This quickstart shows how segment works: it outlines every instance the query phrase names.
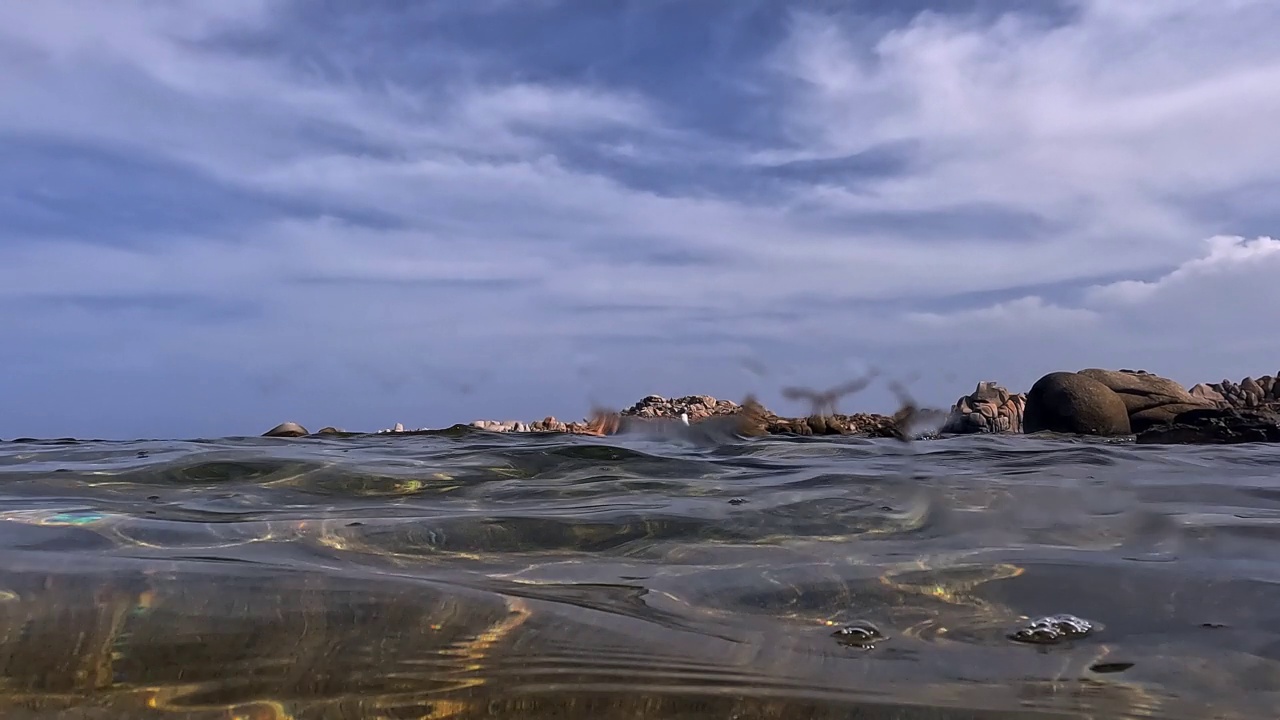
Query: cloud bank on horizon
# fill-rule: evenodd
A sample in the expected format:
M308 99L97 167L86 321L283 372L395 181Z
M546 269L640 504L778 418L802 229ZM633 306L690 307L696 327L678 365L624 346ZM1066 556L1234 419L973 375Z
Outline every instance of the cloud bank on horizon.
M583 417L592 402L621 406L648 394L760 395L772 408L796 412L776 394L783 384L835 385L871 365L904 378L921 401L942 406L988 378L1022 390L1044 372L1088 366L1147 368L1189 384L1280 371L1280 341L1267 320L1280 300L1280 211L1271 200L1280 188L1280 5L1270 0L1076 0L1046 3L716 0L704 3L513 0L336 3L254 0L0 2L0 154L0 396L0 435L135 437L255 434L282 420L363 429L496 418ZM841 409L892 409L894 397L879 387Z

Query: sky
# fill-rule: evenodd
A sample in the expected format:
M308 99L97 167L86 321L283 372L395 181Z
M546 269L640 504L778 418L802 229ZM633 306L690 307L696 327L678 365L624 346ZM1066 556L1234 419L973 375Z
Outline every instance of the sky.
M1280 372L1280 240L1280 4L1272 0L810 1L720 0L218 0L0 0L0 437L175 438L258 434L283 421L356 430L445 426L478 419L582 419L594 405L622 408L649 394L755 395L783 415L808 411L780 397L783 386L831 387L873 368L905 383L918 402L943 408L987 379L1021 392L1046 372L1094 367L1146 369L1189 384ZM882 382L839 405L842 412L894 410L894 397Z

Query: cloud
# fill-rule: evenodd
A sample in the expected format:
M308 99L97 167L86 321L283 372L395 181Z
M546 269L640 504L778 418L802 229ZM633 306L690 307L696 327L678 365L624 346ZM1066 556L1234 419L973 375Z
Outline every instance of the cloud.
M1064 328L1076 330L1099 319L1095 312L1085 309L1068 308L1046 302L1038 296L1030 296L985 307L960 310L952 313L928 312L907 313L906 318L928 330L961 333L982 332L996 334L1011 334L1023 337L1048 330L1059 331Z
M1077 2L1062 6L974 3L974 10L832 12L824 2L740 4L683 15L660 3L584 9L564 3L367 3L323 8L288 2L169 3L50 0L33 9L1 4L0 149L21 160L0 170L0 299L9 373L0 389L30 412L0 419L0 434L212 434L255 430L290 417L315 425L441 424L488 414L517 417L585 413L588 397L621 405L650 392L769 393L739 367L745 356L815 385L838 382L860 361L920 372L922 399L952 400L957 387L992 378L1017 386L1060 366L1162 361L1193 381L1235 370L1277 346L1256 331L1257 310L1278 298L1265 279L1274 241L1236 238L1270 232L1280 215L1261 202L1280 181L1278 106L1280 8L1269 2ZM873 408L894 402L884 391L864 397Z
M1256 296L1245 291L1269 290L1276 278L1272 273L1280 267L1280 241L1270 237L1260 237L1250 240L1237 236L1215 236L1207 240L1208 251L1204 256L1185 262L1171 272L1153 281L1124 281L1091 288L1085 298L1092 305L1131 307L1178 298L1201 302L1208 296L1223 300L1253 300Z
M1269 373L1278 344L1265 325L1271 308L1280 296L1274 279L1280 275L1280 241L1267 237L1214 236L1204 241L1205 253L1152 280L1127 280L1085 287L1072 302L1050 304L1037 297L1026 297L993 305L912 316L912 320L956 335L975 334L1009 343L1022 343L1017 355L1025 359L1035 359L1037 368L1076 369L1090 363L1085 354L1068 348L1087 348L1090 355L1112 358L1111 366L1144 366L1188 384ZM1046 347L1036 345L1047 335L1054 341ZM1071 359L1064 362L1064 350Z
M1280 8L1262 1L1225 4L1135 3L1116 10L1116 3L1080 3L1070 21L1056 25L1027 13L1007 13L988 23L928 12L862 46L842 18L798 12L790 41L779 50L774 66L791 81L790 154L802 157L844 157L893 143L912 142L919 170L852 192L832 187L827 198L851 208L902 208L913 211L984 202L1024 210L1070 227L1048 241L1081 247L1110 245L1107 262L1139 272L1153 269L1153 259L1182 249L1209 231L1177 204L1185 195L1275 180L1280 156L1270 118L1280 109L1280 96L1268 90L1280 77L1280 52L1268 38L1280 21ZM786 155L775 150L758 155L757 162L773 162ZM1072 265L1081 266L1091 254L1081 253Z

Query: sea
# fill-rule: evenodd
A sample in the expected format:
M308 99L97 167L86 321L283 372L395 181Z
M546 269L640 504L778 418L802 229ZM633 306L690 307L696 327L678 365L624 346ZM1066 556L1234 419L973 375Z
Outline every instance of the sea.
M912 441L842 437L741 437L697 431L696 425L599 437L464 430L328 437L131 441L27 440L0 442L0 718L343 719L347 718L682 719L1275 718L1280 715L1280 445L1159 446L1073 437L965 436Z

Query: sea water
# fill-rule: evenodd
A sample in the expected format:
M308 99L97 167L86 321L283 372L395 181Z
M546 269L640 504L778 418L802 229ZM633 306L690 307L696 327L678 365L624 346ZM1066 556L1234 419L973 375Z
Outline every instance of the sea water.
M1280 446L1166 447L1066 438L975 436L906 443L848 437L738 439L668 431L658 435L585 436L468 432L289 439L248 438L192 441L24 441L0 443L0 717L312 718L1163 718L1275 718L1280 712Z

